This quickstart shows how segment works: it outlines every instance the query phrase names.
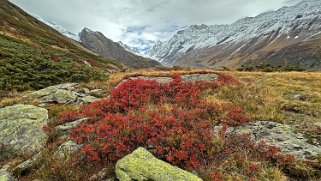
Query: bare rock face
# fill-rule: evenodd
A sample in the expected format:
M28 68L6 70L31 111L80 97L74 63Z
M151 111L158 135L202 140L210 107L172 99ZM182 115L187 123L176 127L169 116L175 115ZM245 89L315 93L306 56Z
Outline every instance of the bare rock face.
M42 131L42 127L47 123L48 116L48 112L46 109L37 107L32 105L28 105L18 104L19 105L10 106L0 109L0 141L4 146L7 151L15 154L28 153L32 154L40 150L44 144L46 140L45 141L46 134ZM1 159L2 154L0 158Z
M79 34L80 40L86 48L104 57L114 59L132 68L141 68L160 67L161 65L160 63L154 60L142 57L128 51L118 43L111 40L105 37L102 33L98 32L95 32L87 28L84 28Z
M193 174L171 165L154 157L153 155L143 148L139 148L132 153L133 154L128 155L116 163L116 175L119 180L124 181L129 181L133 180L142 181L146 180L161 181L168 180L177 181L181 180L188 181L201 181L202 179Z

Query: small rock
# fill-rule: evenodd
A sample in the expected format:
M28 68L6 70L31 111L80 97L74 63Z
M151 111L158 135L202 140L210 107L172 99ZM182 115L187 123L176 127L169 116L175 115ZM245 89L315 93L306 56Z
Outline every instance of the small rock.
M90 90L88 93L88 95L96 97L104 97L105 94L106 96L107 92L101 89L93 89L95 90Z
M91 96L86 96L84 97L78 98L78 102L79 101L84 104L93 102L99 100L95 97Z
M54 156L59 159L63 159L67 156L78 151L81 147L82 146L78 144L73 141L70 140L66 142L59 146L58 150L54 153Z
M73 122L68 123L61 125L55 127L55 131L56 131L58 137L63 137L61 136L69 135L69 131L74 128L75 128L81 123L86 120L88 120L88 118L83 118L78 120L77 120Z
M175 167L165 162L154 157L153 155L143 148L138 148L131 154L118 161L117 161L115 170L117 178L122 181L129 181L133 180L142 181L146 180L161 181L168 180L177 181L181 180L188 181L201 181L202 179L193 174L183 170L177 167Z
M89 181L112 181L116 179L112 178L108 178L109 174L108 176L108 170L109 169L105 168L103 169L96 174L95 174L89 178Z

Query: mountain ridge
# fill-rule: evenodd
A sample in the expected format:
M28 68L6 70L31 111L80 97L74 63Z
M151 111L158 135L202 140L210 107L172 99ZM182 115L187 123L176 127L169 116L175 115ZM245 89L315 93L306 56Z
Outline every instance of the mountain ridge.
M205 67L218 68L224 66L234 68L246 64L261 64L262 58L266 59L288 46L295 47L297 43L304 44L308 41L315 41L313 36L317 36L321 31L321 1L313 0L307 0L298 3L294 6L284 7L276 11L269 11L254 17L248 17L241 19L230 25L193 25L183 30L178 31L172 38L167 41L161 43L157 42L148 54L153 58L159 60L166 65L186 65L196 67ZM313 67L321 67L320 59L321 55L321 50L317 49L317 56L314 58L319 60L313 62ZM302 66L311 68L311 66L298 60L296 61L292 59L288 62L292 65ZM275 56L276 58L272 57L267 63L276 63L275 59L280 58ZM315 49L311 49L308 53L315 52ZM290 59L287 54L284 58ZM302 53L299 58L303 59Z
M132 68L143 68L160 67L161 65L160 63L154 60L140 56L137 55L127 50L121 45L119 43L115 42L108 38L102 33L98 31L94 31L87 28L84 28L79 34L80 40L83 45L90 50L104 57L113 59Z

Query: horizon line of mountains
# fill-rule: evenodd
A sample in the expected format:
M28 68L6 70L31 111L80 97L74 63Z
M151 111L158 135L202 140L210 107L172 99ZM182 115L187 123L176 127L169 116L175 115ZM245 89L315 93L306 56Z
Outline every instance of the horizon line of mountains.
M137 48L134 48L120 42L115 42L105 36L102 33L85 28L80 32L78 36L68 31L64 28L52 22L48 22L39 17L37 18L66 36L82 43L88 49L101 56L119 61L130 67L137 68L144 68L164 65L167 66L178 66L202 68L223 68L221 67L236 68L246 65L250 66L263 64L286 65L304 67L310 69L321 69L321 1L317 0L304 0L290 7L283 7L276 11L272 11L266 12L254 17L247 17L239 20L232 24L224 25L192 25L185 29L179 31L167 41L163 42L158 42L149 50L148 55L141 54Z

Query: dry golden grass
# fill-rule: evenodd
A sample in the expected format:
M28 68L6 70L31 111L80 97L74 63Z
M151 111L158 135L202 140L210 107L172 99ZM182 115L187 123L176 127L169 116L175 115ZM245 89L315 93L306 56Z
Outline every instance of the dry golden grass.
M272 73L250 72L227 72L231 75L240 80L243 84L242 86L236 86L222 87L214 97L218 99L228 101L242 105L250 116L256 119L269 119L284 123L299 125L305 124L306 125L312 124L321 120L321 73L289 72L276 72Z

